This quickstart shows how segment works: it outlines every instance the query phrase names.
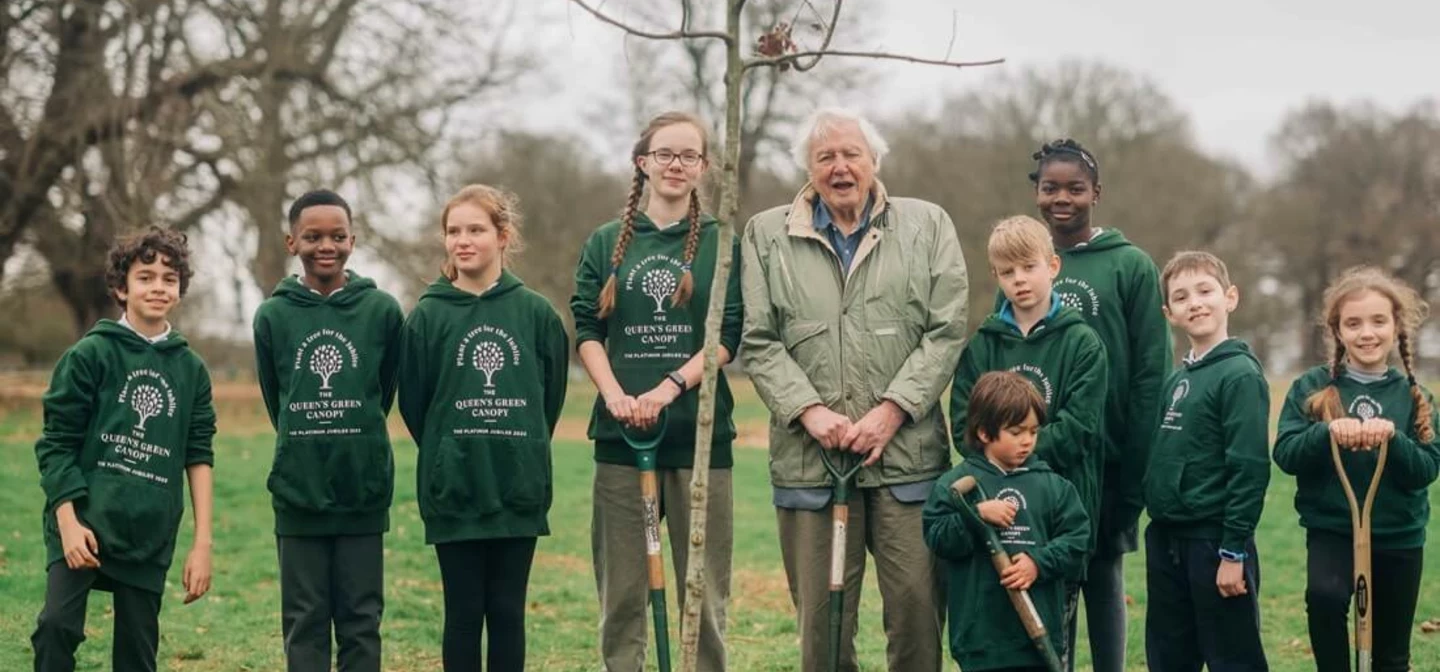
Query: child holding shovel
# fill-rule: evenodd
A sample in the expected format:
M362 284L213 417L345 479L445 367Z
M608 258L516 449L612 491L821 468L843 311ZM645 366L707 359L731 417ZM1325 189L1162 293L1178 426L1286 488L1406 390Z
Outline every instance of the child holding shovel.
M965 672L1046 670L1046 660L1016 615L1006 591L1028 590L1040 623L1062 624L1067 585L1077 580L1084 570L1092 528L1076 488L1033 453L1047 411L1043 397L1023 375L1005 370L981 374L970 393L964 438L970 449L983 455L970 458L938 479L923 511L923 532L926 543L948 566L948 619L951 656ZM984 552L983 532L967 521L966 502L951 491L951 484L968 475L995 498L977 504L976 511L983 522L1000 528L1000 543L1013 559L1005 574L999 574ZM1049 649L1062 650L1063 628L1049 629Z
M646 657L647 570L640 477L636 453L622 436L626 428L651 433L664 409L667 427L654 455L659 517L668 521L675 575L686 575L690 518L690 493L707 309L712 291L725 293L725 310L721 326L719 364L727 364L739 348L742 313L738 266L738 241L727 250L718 249L720 224L702 211L698 189L709 164L707 124L693 115L669 111L652 119L632 149L633 180L622 217L600 226L584 244L576 273L576 291L570 302L580 359L598 391L588 433L595 444L592 538L593 561L600 607L600 645L604 668L612 672L640 672ZM733 400L724 372L717 379L707 508L706 577L698 645L698 668L705 672L726 670L724 635L729 590L732 535ZM736 263L727 287L712 286L717 254L731 254Z
M1423 552L1430 509L1427 490L1440 470L1440 449L1435 442L1437 418L1431 393L1415 381L1413 340L1427 307L1415 291L1379 269L1363 267L1349 270L1332 283L1324 297L1323 324L1333 346L1331 361L1308 371L1293 382L1281 412L1273 458L1280 468L1298 480L1294 505L1307 532L1308 561L1306 603L1310 639L1318 671L1331 672L1351 669L1345 618L1353 595L1351 512L1331 455L1332 441L1341 448L1340 462L1359 497L1379 470L1376 446L1388 442L1388 453L1375 495L1371 526L1371 562L1375 569L1367 615L1373 626L1373 670L1409 670L1409 650L1423 565ZM1401 369L1391 365L1392 356L1398 353Z

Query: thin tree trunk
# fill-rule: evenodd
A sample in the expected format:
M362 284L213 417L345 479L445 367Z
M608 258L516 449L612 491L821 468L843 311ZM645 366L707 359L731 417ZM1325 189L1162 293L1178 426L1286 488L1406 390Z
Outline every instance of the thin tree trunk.
M729 0L727 16L727 33L733 38L726 43L725 106L725 130L721 177L718 237L716 260L705 327L703 376L700 388L694 459L690 486L691 524L687 569L684 587L685 602L681 622L681 671L688 672L696 671L700 620L705 592L705 551L707 543L708 478L715 418L715 395L717 386L719 341L732 259L731 249L738 206L739 165L741 136L740 117L740 94L744 71L739 45L740 23L744 0Z

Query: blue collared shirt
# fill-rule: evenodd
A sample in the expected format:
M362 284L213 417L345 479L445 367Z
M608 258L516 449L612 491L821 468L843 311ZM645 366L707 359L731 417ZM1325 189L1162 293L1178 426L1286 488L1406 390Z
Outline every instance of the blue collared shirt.
M834 222L832 214L821 198L817 196L814 201L813 224L816 231L826 236L839 258L842 272L848 273L859 246L869 228L870 213L874 202L874 195L868 197L860 219L860 224L854 232L847 236Z

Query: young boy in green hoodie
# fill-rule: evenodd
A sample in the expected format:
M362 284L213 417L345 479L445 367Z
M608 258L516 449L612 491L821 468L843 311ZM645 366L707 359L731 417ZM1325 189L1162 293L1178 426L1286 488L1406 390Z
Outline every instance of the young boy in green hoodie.
M1045 666L1008 599L1007 589L1028 590L1040 619L1049 626L1050 645L1058 652L1063 646L1063 631L1055 626L1063 617L1067 592L1084 571L1092 527L1074 484L1052 471L1037 453L1047 415L1045 399L1028 378L1010 371L983 373L971 391L962 440L973 455L938 479L923 510L924 541L948 566L948 616L951 656L965 672L995 670L1044 672ZM950 490L951 484L966 475L974 477L991 498L975 507L981 519L999 529L999 538L1015 564L999 575L984 550L983 531L969 528L961 508L965 506Z
M1098 162L1093 153L1072 139L1048 142L1032 155L1037 168L1028 176L1035 189L1036 206L1050 230L1063 264L1054 287L1062 302L1076 308L1088 325L1097 331L1107 351L1108 378L1102 439L1106 451L1100 465L1101 489L1095 548L1083 586L1092 665L1095 672L1120 672L1125 669L1127 620L1123 571L1123 554L1137 550L1137 522L1144 503L1142 483L1151 434L1151 420L1161 407L1160 389L1171 368L1172 342L1161 310L1162 300L1157 266L1145 251L1131 243L1118 229L1095 226L1092 215L1103 193Z
M1104 449L1101 437L1107 377L1107 362L1104 348L1097 335L1074 308L1064 305L1052 291L1052 284L1061 267L1045 225L1028 216L1015 216L999 222L993 229L986 247L991 269L1005 297L998 311L989 316L965 347L953 378L950 406L953 443L962 454L975 446L963 440L971 389L983 372L1003 370L1018 372L1039 389L1046 405L1048 421L1042 426L1035 452L1057 472L1075 485L1093 523L1098 511L1100 467Z
M338 194L323 189L302 194L290 207L287 251L300 259L304 274L283 279L253 317L257 375L270 419L277 432L274 462L267 484L272 496L279 561L283 639L289 671L331 670L332 625L340 671L379 671L381 664L380 622L383 610L383 541L393 489L393 456L385 422L394 398L402 313L396 300L344 266L354 247L350 205Z
M115 670L155 670L159 635L158 614L184 508L182 476L189 479L195 536L181 576L188 604L208 592L211 578L212 438L216 429L208 370L166 319L187 291L192 272L184 234L153 228L117 242L109 252L106 280L113 297L124 311L119 321L101 320L59 359L43 401L44 430L35 447L45 498L43 525L48 570L45 601L31 640L37 672L67 672L75 668L75 651L85 638L86 603L91 589L113 593L114 629L112 663Z
M1062 266L1045 225L1027 216L1014 216L996 224L986 247L991 269L1005 297L998 311L987 318L963 352L952 383L951 402L952 437L957 450L966 451L964 438L970 390L982 373L1004 369L1022 374L1041 392L1049 419L1041 429L1035 452L1061 476L1075 485L1092 526L1099 524L1101 466L1104 459L1103 427L1108 374L1105 347L1075 308L1065 305L1051 287ZM1052 627L1065 632L1068 646L1078 625L1073 604L1078 598L1079 582L1070 585L1069 604L1064 621L1057 620Z
M1228 337L1228 316L1238 305L1238 289L1231 283L1224 262L1207 252L1186 251L1173 256L1161 275L1166 294L1165 317L1188 336L1191 347L1180 368L1169 377L1145 481L1146 502L1152 521L1145 533L1147 569L1146 652L1150 670L1197 670L1202 662L1212 670L1268 670L1260 639L1259 604L1259 563L1253 536L1270 476L1268 444L1269 390L1261 365L1244 342Z

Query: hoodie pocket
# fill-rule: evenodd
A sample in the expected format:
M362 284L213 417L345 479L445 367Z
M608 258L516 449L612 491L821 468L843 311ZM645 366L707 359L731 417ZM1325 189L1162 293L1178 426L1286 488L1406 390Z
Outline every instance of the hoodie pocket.
M338 442L332 445L325 458L326 491L333 511L340 513L359 513L386 509L390 506L393 493L393 457L388 439L367 437L350 442Z
M318 439L309 437L293 437L279 443L267 486L274 497L276 507L284 510L331 513L355 513L388 508L393 490L393 462L388 440L360 435L355 437Z
M173 494L164 486L152 485L137 478L97 473L92 479L82 517L96 535L102 563L107 560L141 562L170 559L156 557L173 546L180 519L181 508L175 505Z
M427 511L433 516L471 518L488 516L505 509L515 512L528 512L547 508L551 499L549 448L547 441L532 439L460 439L448 437L439 441L424 495L428 501Z

